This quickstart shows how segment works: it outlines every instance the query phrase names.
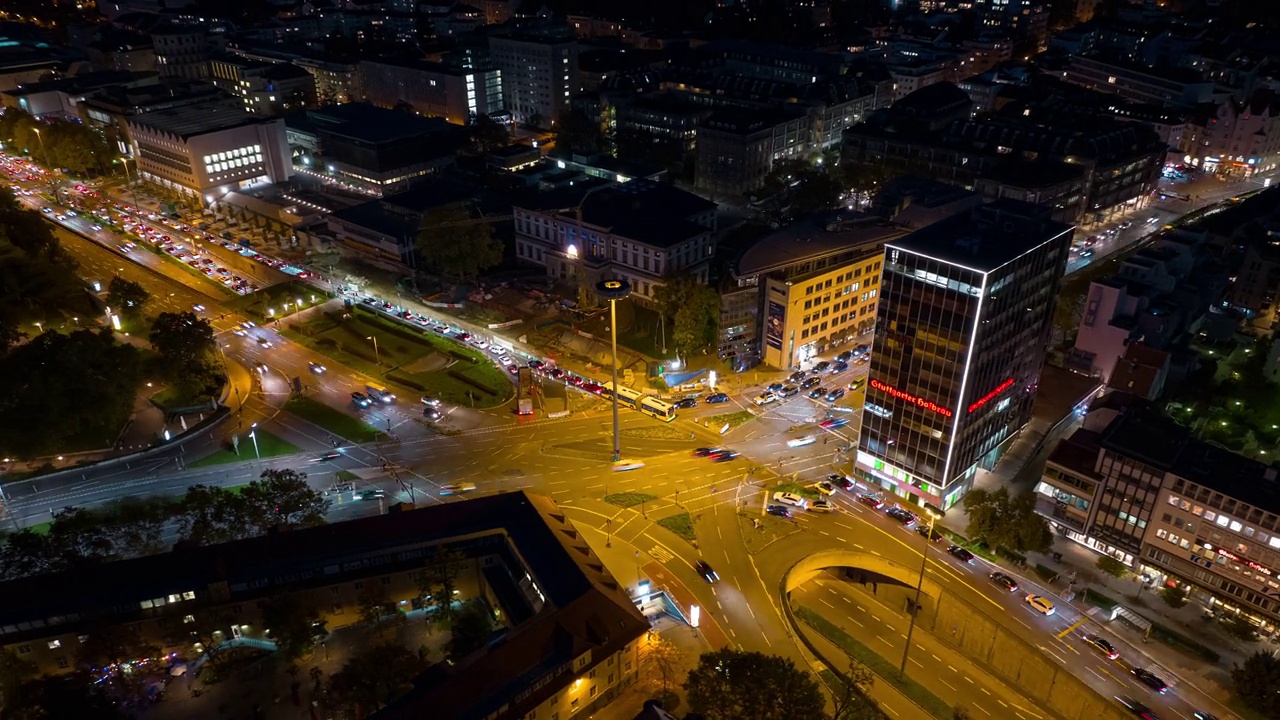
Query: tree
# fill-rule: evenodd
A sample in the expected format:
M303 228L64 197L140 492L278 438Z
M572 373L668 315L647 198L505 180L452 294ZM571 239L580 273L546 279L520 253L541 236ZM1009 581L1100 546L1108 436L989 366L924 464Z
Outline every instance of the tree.
M1002 487L994 491L979 489L972 490L964 498L964 506L969 515L967 531L970 536L983 539L992 547L1017 552L1046 552L1052 545L1052 534L1045 519L1035 512L1035 494L1028 492L1011 499L1006 488Z
M580 110L574 109L562 113L556 125L556 149L558 153L588 156L598 154L606 148L606 139L599 123Z
M480 152L487 153L507 146L510 142L510 134L507 126L494 120L489 115L478 115L469 128L470 140L474 148Z
M409 690L413 679L422 669L422 664L415 656L399 644L380 644L359 650L329 681L329 690L337 705L341 708L353 711L358 707L367 715L380 708Z
M89 629L86 633L87 637L77 648L77 662L85 669L102 669L132 660L151 657L159 652L159 648L143 638L137 626L128 624L108 623Z
M840 685L834 692L832 720L880 720L884 717L875 702L869 698L868 693L875 680L874 674L865 666L852 659L847 672L839 675Z
M164 312L157 316L148 337L152 346L160 356L161 368L168 379L187 391L188 396L212 396L217 394L226 378L214 351L213 329L210 323L191 312L172 313Z
M1108 555L1104 555L1099 557L1096 562L1096 567L1106 574L1118 578L1125 578L1130 572L1129 566L1116 558Z
M21 687L37 676L37 668L35 664L6 649L0 649L0 708L12 708L18 704Z
M821 720L824 716L825 700L816 683L809 674L797 668L791 660L761 653L723 649L703 654L683 685L692 711L700 714L707 720ZM786 698L786 702L779 702L779 698Z
M458 615L451 627L451 635L447 645L447 652L450 659L456 663L485 646L493 632L493 621L491 615L482 602L477 600L467 604Z
M678 670L681 654L674 644L657 634L653 634L642 646L640 664L657 675L661 682L663 694L668 692Z
M306 483L307 474L290 469L269 469L262 472L259 480L251 482L241 491L240 496L247 525L253 528L254 534L265 534L271 530L283 526L302 528L325 524L325 516L331 503Z
M476 279L481 272L499 264L503 257L503 244L493 236L491 224L483 219L472 218L470 211L463 205L451 205L430 211L424 216L418 237L417 246L423 265L429 270L451 281L458 282Z
M1228 635L1237 640L1244 642L1255 642L1258 640L1257 627L1254 623L1244 616L1240 614L1233 614L1223 622L1223 629Z
M363 588L357 597L358 608L361 621L369 624L381 631L383 618L386 614L390 599L385 586L380 583L370 580L364 582Z
M535 112L527 116L523 125L524 129L532 131L536 131L541 129L545 118L540 114Z
M1280 693L1276 692L1280 685L1280 660L1267 651L1259 651L1248 657L1243 664L1234 664L1231 675L1236 694L1247 706L1268 718L1280 718Z
M1188 601L1187 593L1183 589L1166 586L1159 593L1162 600L1170 607L1174 609L1178 609L1184 607Z
M116 276L108 284L106 299L108 306L126 317L135 317L140 316L145 305L150 298L150 294L145 290L141 284Z
M295 594L285 593L276 596L266 602L261 611L263 626L269 631L269 635L277 644L278 652L287 659L294 660L307 653L314 646L316 631L315 626L320 617L314 608L302 605Z
M438 550L428 558L424 567L414 575L420 595L427 600L427 607L431 609L437 618L446 619L453 618L454 614L453 600L457 586L457 579L467 561L466 556L456 550L446 548Z
M712 289L702 284L693 276L679 276L668 279L654 290L654 298L659 312L673 322L672 336L678 352L687 357L715 346L717 340L720 311L720 296Z
M178 516L178 533L182 542L200 546L224 543L241 538L244 531L244 519L243 502L239 495L218 487L198 484L189 488L182 501Z

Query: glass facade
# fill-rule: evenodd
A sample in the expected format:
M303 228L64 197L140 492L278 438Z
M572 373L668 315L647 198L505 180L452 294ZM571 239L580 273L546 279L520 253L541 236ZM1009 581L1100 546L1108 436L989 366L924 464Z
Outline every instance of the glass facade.
M864 477L916 502L945 509L955 504L971 485L977 467L993 463L1000 447L1028 421L1051 326L1054 301L1065 265L1071 227L1052 222L1000 223L992 226L946 221L887 245L857 465Z

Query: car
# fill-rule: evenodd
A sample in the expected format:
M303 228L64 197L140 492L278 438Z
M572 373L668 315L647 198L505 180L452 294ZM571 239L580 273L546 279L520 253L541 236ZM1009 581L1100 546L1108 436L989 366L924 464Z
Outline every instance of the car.
M527 363L528 367L536 371L541 369L545 367L546 363L540 360L536 359L530 359Z
M264 337L260 337L256 339L257 344L264 348L271 348L272 344L269 339Z
M1054 604L1044 597L1032 594L1028 594L1023 601L1033 610L1041 614L1046 616L1054 614L1055 610Z
M997 571L990 574L989 579L991 583L1009 592L1016 592L1019 586L1015 579L1001 572Z
M975 557L972 552L958 545L953 544L947 548L947 553L964 563L971 564Z
M808 510L812 512L833 512L835 509L834 504L825 499L817 499L812 502L809 507Z
M1195 711L1192 716L1194 720L1218 720L1217 717L1209 713L1201 711Z
M793 383L798 383L805 379L806 372L802 370L794 372L788 377L788 382Z
M852 490L855 486L854 482L849 478L841 474L833 473L827 475L826 480L837 488L846 491Z
M806 435L790 439L787 442L787 446L792 448L801 447L813 444L816 442L816 437L812 435Z
M836 356L836 361L842 363L846 363L852 358L853 354L853 350L847 350L843 351Z
M699 560L695 562L695 569L702 578L711 584L718 582L719 576L709 564L703 560Z
M641 461L618 460L613 463L612 470L615 472L624 472L643 468L646 465Z
M945 537L942 533L926 524L918 524L915 529L918 534L933 542L939 542L945 539Z
M324 374L328 369L323 365L319 363L315 362L308 362L308 367L311 373L319 375Z
M710 456L713 461L718 463L721 462L727 462L739 457L739 453L733 450L723 449L711 456Z
M52 208L47 207L43 207L41 210L42 213L48 214L52 214L53 212Z
M871 347L867 344L860 344L853 349L853 357L859 357L866 354L870 352Z
M855 391L862 387L865 382L865 378L856 378L847 384L846 389L850 391Z
M777 503L784 505L802 508L807 507L807 500L801 496L786 492L773 492L772 500Z
M91 229L95 231L95 232L100 231L103 229L101 225L96 224L92 224Z
M917 519L915 515L909 511L899 507L891 507L886 512L888 516L897 520L905 526L914 523Z
M817 386L808 393L807 397L811 399L819 399L827 393L826 389L820 386Z
M497 344L490 346L489 351L490 353L496 356L506 354L506 349Z
M564 369L558 367L551 370L550 373L551 377L557 380L562 380L566 377L567 373Z
M1167 693L1169 688L1167 683L1160 677L1145 668L1136 667L1131 669L1131 674L1140 682L1147 686L1155 692L1159 694L1163 694Z
M884 502L877 496L869 494L860 494L856 500L861 503L876 510L883 508Z
M598 395L602 393L604 389L603 385L593 381L589 381L582 386L582 390Z
M1119 653L1110 642L1096 635L1086 633L1081 636L1082 640L1112 660L1119 659Z
M828 402L835 402L843 398L846 392L843 388L835 388L830 391L824 396L824 400Z
M793 385L785 385L777 393L780 398L787 398L795 396L799 393L799 389Z
M828 370L833 363L824 360L817 363L813 368L813 372L818 373L824 372Z
M386 492L380 489L362 491L359 495L359 499L366 501L381 499L386 497Z
M66 212L66 216L71 217L76 217L77 213L73 210L69 210Z
M242 337L246 335L245 331L239 327L232 328L233 335Z
M792 512L788 507L781 505L771 504L766 506L766 512L771 515L784 518L792 518Z
M836 492L837 488L829 482L821 481L810 485L808 487L825 496L831 496Z
M352 403L357 407L362 408L368 408L372 403L369 397L360 392L351 392Z
M509 374L514 376L518 375L520 367L513 363L505 364L506 369Z
M585 379L580 376L571 374L566 377L565 380L566 383L577 387L581 387L584 383Z
M441 412L435 408L427 407L423 409L423 418L429 422L435 422L440 420L443 416Z
M342 457L342 453L335 451L330 452L326 453L316 459L317 462L327 461L337 459Z
M259 373L265 375L269 372L269 366L265 363L259 363L255 368Z
M1123 697L1117 696L1116 699L1133 715L1144 720L1159 720L1153 711L1142 703L1128 697Z
M833 375L843 373L849 369L849 363L841 361L836 363L831 367L829 372Z
M719 392L717 393L713 393L704 398L704 402L707 404L716 404L728 402L730 399L727 393Z
M805 379L800 383L800 387L802 390L811 388L815 386L820 384L821 378L815 376L813 377L809 377Z
M477 486L473 483L459 483L457 484L451 484L442 486L440 490L440 495L458 495L476 490Z
M698 405L697 399L692 397L688 397L676 401L673 405L673 409L695 409Z
M693 449L692 454L696 457L708 457L720 452L721 448L715 447L700 447Z
M827 430L833 430L841 428L848 424L849 420L846 418L840 417L842 418L833 418L823 421L820 425L821 428Z
M756 406L763 406L777 401L778 399L774 392L766 391L752 399Z

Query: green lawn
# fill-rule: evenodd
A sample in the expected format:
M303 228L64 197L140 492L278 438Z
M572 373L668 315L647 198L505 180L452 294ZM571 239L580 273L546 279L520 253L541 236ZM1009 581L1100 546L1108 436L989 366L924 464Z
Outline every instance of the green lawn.
M645 493L631 492L626 493L617 493L608 495L604 497L605 502L624 508L630 508L646 502L650 502L657 499L657 496Z
M694 529L691 515L686 512L665 517L657 521L657 524L665 528L685 540L693 543L696 539L696 533Z
M349 319L343 320L337 312L317 316L304 323L288 323L284 332L289 338L363 372L438 398L447 403L463 406L494 407L502 405L514 395L514 388L503 370L490 361L484 354L429 331L417 329L374 314L357 306ZM370 338L377 338L377 347Z
M294 396L283 406L286 411L300 418L308 421L335 435L356 443L374 442L385 434L355 418L345 414L318 401L304 396Z
M782 482L775 487L774 491L790 493L812 500L820 499L824 496L819 492L811 488L796 482Z
M291 280L265 288L245 296L241 296L227 303L227 307L252 316L262 322L277 319L287 322L289 316L297 311L296 300L302 300L302 309L325 303L329 299L329 295L306 284L302 280ZM285 301L291 303L287 309L284 305ZM268 314L268 310L274 310L274 314Z
M794 610L797 618L840 648L851 658L870 669L880 681L886 682L895 687L911 700L937 718L953 718L953 710L947 703L909 676L904 677L899 674L898 667L827 620L818 613L802 605Z
M203 467L252 460L258 457L272 457L297 453L299 449L290 443L268 432L258 429L255 432L257 444L257 452L255 453L254 440L246 433L240 436L238 455L230 446L221 448L212 454L189 463L187 467Z
M719 430L727 423L730 429L735 428L755 418L755 416L747 410L733 412L714 415L707 418L708 426L712 429Z

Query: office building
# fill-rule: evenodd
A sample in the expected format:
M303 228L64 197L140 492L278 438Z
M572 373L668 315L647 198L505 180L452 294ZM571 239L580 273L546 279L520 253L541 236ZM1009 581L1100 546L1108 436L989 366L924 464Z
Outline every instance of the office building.
M1175 108L1190 108L1213 99L1214 83L1195 71L1173 66L1151 67L1111 54L1092 54L1073 56L1061 73L1062 78L1068 82L1115 95L1131 101Z
M315 80L309 72L291 63L249 60L238 56L225 54L210 60L209 81L227 93L241 99L245 110L256 115L273 116L301 109L316 102Z
M851 214L844 216L805 219L764 236L741 255L731 276L737 286L755 288L756 318L762 327L750 329L751 335L761 339L757 353L766 365L778 369L803 367L817 355L848 345L874 328L885 243L903 237L904 231L877 218Z
M578 60L579 46L572 26L539 21L507 27L489 36L488 50L491 60L501 73L504 106L520 124L535 121L542 127L551 127L570 106L572 98L580 88Z
M1276 469L1195 437L1191 429L1174 422L1146 404L1115 394L1095 405L1082 426L1052 451L1037 489L1037 508L1057 533L1124 562L1157 586L1187 588L1191 600L1215 611L1240 612L1270 632L1280 620L1280 485Z
M207 27L200 25L193 25L173 23L154 28L149 33L152 39L156 62L156 68L162 78L205 79L209 73L209 63L214 45Z
M493 115L503 109L501 73L496 69L485 70L456 67L448 64L416 60L401 61L389 60L361 60L360 65L360 83L366 101L376 106L389 109L407 105L416 113L430 117L441 117L454 124L468 125L477 117Z
M670 277L690 276L703 283L707 282L716 239L716 204L668 184L641 179L615 184L593 179L542 193L513 207L518 261L547 268L547 275L564 280L576 278L580 287L589 290L601 279L624 279L630 282L635 300L652 303L655 291Z
M386 594L388 613L422 617L425 600L414 577L443 551L464 557L458 577L459 598L478 603L491 612L496 629L486 646L455 662L436 664L414 680L412 690L377 713L380 720L433 717L467 720L568 717L597 710L638 678L638 649L650 627L630 598L554 503L544 496L516 492L377 516L115 562L88 564L75 570L0 583L7 599L0 611L0 646L51 674L75 668L77 648L92 634L120 626L159 648L167 659L194 660L202 651L190 628L226 623L199 641L269 648L275 646L262 624L261 605L287 595L301 607L315 610L329 628L360 622L363 586L377 584Z
M859 476L911 502L944 510L955 504L971 486L979 467L990 470L1002 449L1029 419L1051 328L1055 300L1066 263L1073 227L1050 219L1047 209L1004 199L962 213L886 243L874 343L856 465Z
M713 196L741 196L761 187L776 161L790 159L799 159L810 151L810 123L803 109L783 106L768 110L725 109L716 111L698 126L695 172L695 186Z
M140 177L173 190L197 197L204 205L213 202L228 192L255 184L282 182L292 175L283 120L260 117L219 103L208 103L155 111L125 118Z

